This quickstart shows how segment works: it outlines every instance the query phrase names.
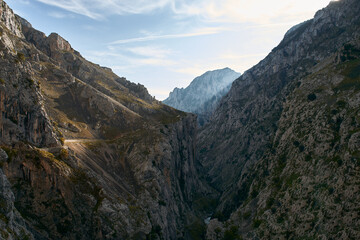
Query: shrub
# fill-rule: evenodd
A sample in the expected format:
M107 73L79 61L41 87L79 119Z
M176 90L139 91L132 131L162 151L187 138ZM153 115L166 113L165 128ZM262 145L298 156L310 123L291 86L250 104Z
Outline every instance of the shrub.
M307 97L309 101L313 101L316 100L317 97L316 96L314 93L312 93L307 96Z
M23 53L19 52L18 51L17 56L19 62L24 62L25 61L25 57Z
M263 220L258 219L254 219L253 222L253 227L256 228L257 228L261 225L262 221Z
M162 200L159 200L158 203L160 206L166 206L166 202Z
M68 159L69 155L68 151L65 149L61 149L60 152L59 157L60 155L60 158L64 160L64 159Z
M238 233L238 227L236 226L231 226L230 229L225 231L223 240L232 240L241 239L241 237Z
M35 82L34 80L30 78L26 78L26 79L30 88L32 86L36 83Z

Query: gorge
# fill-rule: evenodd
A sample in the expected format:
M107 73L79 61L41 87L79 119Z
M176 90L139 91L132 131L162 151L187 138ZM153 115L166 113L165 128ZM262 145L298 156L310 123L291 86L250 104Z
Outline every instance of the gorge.
M291 28L277 47L263 60L237 78L202 127L198 125L196 115L169 107L152 97L143 85L133 83L113 73L111 69L89 62L63 38L54 32L48 36L32 27L28 21L14 14L10 7L1 0L0 21L0 218L0 239L358 239L360 235L359 201L360 157L360 2L356 0L333 1L325 8L317 12L314 18Z

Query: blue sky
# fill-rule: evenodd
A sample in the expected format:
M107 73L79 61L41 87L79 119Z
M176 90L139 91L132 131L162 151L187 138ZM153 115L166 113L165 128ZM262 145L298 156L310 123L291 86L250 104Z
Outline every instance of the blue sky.
M133 82L140 83L146 86L151 94L160 100L165 99L174 87L185 87L196 77L207 71L228 67L242 73L263 59L281 40L286 32L290 27L313 17L316 11L328 5L329 0L251 0L102 0L8 0L7 2L15 12L25 18L37 29L47 34L55 31L69 41L73 48L77 50L86 58L95 63L112 68L115 73Z

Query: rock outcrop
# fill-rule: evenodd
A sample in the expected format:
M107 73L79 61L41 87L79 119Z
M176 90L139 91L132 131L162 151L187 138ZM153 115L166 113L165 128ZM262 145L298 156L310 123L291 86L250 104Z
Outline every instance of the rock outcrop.
M49 36L32 28L30 23L18 16L2 1L1 15L0 64L0 144L10 158L0 165L7 207L4 215L19 211L24 222L4 219L4 227L11 227L2 233L16 239L22 232L30 238L41 239L166 239L189 238L195 234L192 230L192 222L200 222L203 229L202 215L207 213L206 208L196 209L193 204L203 194L213 197L207 186L200 181L195 167L196 117L171 108L159 102L149 95L145 87L117 76L110 70L87 61L62 37L54 33Z
M221 193L218 207L209 226L207 235L209 239L242 237L246 239L271 238L285 239L302 237L313 238L358 238L360 233L357 228L357 213L354 202L358 192L356 184L360 177L356 173L358 156L356 152L349 150L349 146L356 141L357 123L356 116L358 88L358 45L360 33L359 2L352 0L343 0L330 3L328 7L319 11L314 18L295 27L288 32L281 43L260 63L244 73L233 85L228 94L223 98L210 123L201 130L199 140L200 169L207 181Z
M240 74L228 68L224 68L219 70L209 71L202 75L196 78L191 82L189 86L184 89L175 88L170 94L168 98L162 102L166 104L182 111L194 113L198 115L198 121L200 125L202 125L209 120L210 116L216 108L220 100L229 90L233 81L238 78Z
M46 35L34 29L26 20L14 15L5 2L1 1L0 42L0 206L0 238L17 239L234 239L318 239L360 239L359 221L360 105L360 2L356 0L342 0L334 2L316 14L314 18L290 29L280 44L262 61L237 79L219 104L210 121L198 132L195 115L182 112L160 103L151 97L144 86L132 83L115 75L111 70L87 61L64 39L56 34Z
M19 24L19 20L18 20L13 12L13 10L2 0L0 2L1 6L0 13L0 17L1 21L10 32L16 36L20 38L22 38L24 37Z
M34 239L32 234L28 231L24 220L16 209L14 205L15 198L13 193L11 189L11 186L6 176L0 167L0 239ZM4 165L8 161L8 157L5 151L0 148L0 166Z

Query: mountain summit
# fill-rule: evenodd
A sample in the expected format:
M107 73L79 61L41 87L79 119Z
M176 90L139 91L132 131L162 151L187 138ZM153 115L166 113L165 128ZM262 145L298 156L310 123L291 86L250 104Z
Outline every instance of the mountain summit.
M170 94L168 98L163 101L163 103L180 110L197 114L200 125L203 125L209 118L211 114L215 109L217 105L220 100L229 90L233 81L241 75L241 74L234 71L229 68L219 69L220 70L209 71L198 77L193 80L188 87L179 89L180 88L175 88Z

